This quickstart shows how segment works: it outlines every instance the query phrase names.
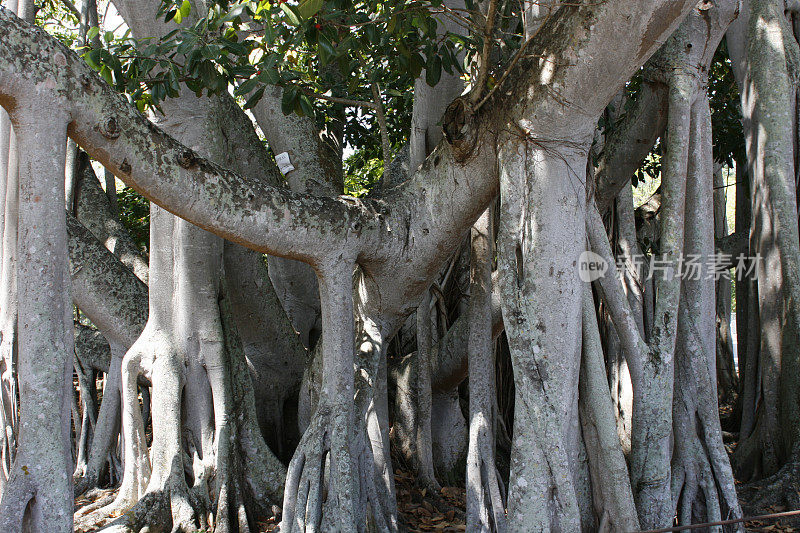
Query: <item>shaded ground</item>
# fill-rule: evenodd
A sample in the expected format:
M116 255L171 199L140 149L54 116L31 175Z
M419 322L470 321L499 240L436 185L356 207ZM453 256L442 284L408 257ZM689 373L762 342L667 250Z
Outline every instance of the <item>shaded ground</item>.
M428 493L427 489L421 489L415 483L414 477L411 473L396 470L395 478L399 513L401 522L411 531L462 532L467 530L464 520L465 506L465 489L461 487L443 487L437 497Z
M407 532L434 532L451 533L467 531L464 519L465 507L465 489L461 487L443 487L438 495L433 495L416 485L414 477L410 472L397 470L395 477L400 522ZM101 490L76 498L76 510L94 503L101 498L111 502L116 491ZM269 533L278 531L279 517L260 517L256 522L256 532L261 533ZM84 533L84 530L76 529L80 533Z

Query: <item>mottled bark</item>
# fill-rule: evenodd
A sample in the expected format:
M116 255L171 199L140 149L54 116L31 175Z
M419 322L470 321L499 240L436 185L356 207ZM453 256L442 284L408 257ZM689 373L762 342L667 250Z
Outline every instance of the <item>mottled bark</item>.
M101 332L110 344L127 348L131 346L138 337L144 327L148 315L147 302L148 288L123 264L109 251L74 217L67 215L67 226L69 234L68 247L73 301Z
M579 330L581 322L581 283L573 265L585 241L585 233L563 224L563 220L582 220L585 215L585 186L582 173L587 153L561 146L509 142L501 154L501 217L498 241L500 280L505 329L511 352L516 388L513 441L508 499L509 528L513 530L544 531L555 529L581 531L581 516L576 493L576 478L580 470L575 463L580 440L577 407L577 387L580 358L580 338L571 333Z
M636 236L633 206L633 195L630 187L625 187L616 198L616 221L618 254L617 259L622 261L624 269L621 273L625 292L641 336L645 339L644 320L644 279L643 256ZM610 369L610 380L619 436L623 451L627 456L631 449L631 444L633 405L633 386L630 370L615 329L609 331L608 348L608 365Z
M659 274L654 273L656 297L653 328L650 335L649 349L642 363L641 382L634 395L631 465L631 476L641 524L646 528L668 527L673 515L670 488L670 442L672 431L671 413L675 339L677 327L677 310L680 299L680 280L676 275L676 268L683 249L684 225L684 205L691 109L691 104L696 88L696 82L687 74L676 74L670 84L668 135L662 180L661 237L658 257L667 268Z
M467 526L470 531L488 532L495 531L506 532L505 508L498 478L495 456L495 405L496 401L494 349L491 329L492 247L493 235L491 221L491 210L487 210L472 228L471 243L471 280L470 287L468 348L469 358L470 414L469 447L467 459Z
M281 529L288 531L316 530L322 526L340 531L359 531L364 529L368 500L375 506L379 503L361 492L369 485L361 483L361 468L367 463L359 456L357 444L359 439L352 400L355 390L352 371L355 348L352 288L353 260L340 256L320 269L319 280L323 325L322 349L323 368L321 395L310 426L305 432L290 464L287 476ZM330 477L326 500L323 488L323 476L328 461ZM366 480L372 481L372 473L365 473ZM375 518L383 518L382 511Z
M606 523L610 531L634 531L639 529L639 522L634 503L627 467L618 436L614 430L615 420L611 395L609 394L604 366L602 345L598 328L594 302L590 284L585 284L583 288L582 323L583 353L580 374L580 390L579 405L583 438L586 443L592 482L593 497L596 515L601 517L599 522Z
M686 192L684 249L684 273L675 354L675 378L673 404L672 497L680 526L741 516L732 473L722 439L718 413L716 371L715 275L713 267L708 267L714 253L713 168L711 137L711 118L708 100L705 94L700 94L692 107Z
M751 252L760 254L761 260L758 265L758 307L760 338L758 354L760 402L751 433L742 435L734 457L734 465L740 477L747 479L773 473L789 458L793 444L798 441L799 414L798 399L800 352L797 340L800 329L800 312L796 303L800 297L800 260L796 202L791 103L794 94L788 64L791 54L796 54L796 43L786 46L791 36L782 7L767 1L754 0L747 2L730 34L729 47L733 67L740 89L752 202Z
M79 164L80 178L77 183L75 194L75 216L95 237L141 280L146 284L148 279L148 266L147 259L143 257L126 228L122 225L106 192L102 189L99 181L87 157L83 153L79 158Z
M72 532L73 493L71 480L72 470L70 431L70 401L73 349L72 326L66 241L67 235L63 214L64 198L63 177L68 116L64 111L31 94L26 102L20 104L32 121L28 122L16 115L14 121L19 150L19 222L18 261L20 394L19 445L9 479L0 501L0 528L6 531L20 531L24 522L34 531ZM47 120L34 119L38 113L45 113Z
M3 463L0 475L0 493L9 476L17 446L18 404L16 399L18 391L17 360L17 285L16 271L18 214L18 161L17 139L7 114L3 113L5 120L5 134L0 131L0 137L4 137L0 146L2 170L0 170L2 181L0 203L3 220L0 235L0 246L2 250L0 258L0 414L2 425L0 453ZM12 12L18 13L24 18L23 14L19 12L17 0L11 0L7 6Z

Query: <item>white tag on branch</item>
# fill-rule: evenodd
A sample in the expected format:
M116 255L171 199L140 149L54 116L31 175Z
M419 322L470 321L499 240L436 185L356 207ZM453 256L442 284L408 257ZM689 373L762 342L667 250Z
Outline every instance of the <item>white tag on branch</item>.
M295 168L290 161L290 157L288 152L284 152L276 155L276 163L278 164L280 172L284 175L296 169Z

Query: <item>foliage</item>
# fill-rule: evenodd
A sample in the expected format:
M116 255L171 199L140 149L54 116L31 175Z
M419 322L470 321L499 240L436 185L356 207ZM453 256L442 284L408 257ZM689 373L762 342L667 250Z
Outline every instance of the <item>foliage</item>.
M344 181L345 194L357 197L364 196L378 183L383 174L384 164L382 157L369 157L367 150L363 149L354 153L345 159L344 163L345 183Z
M708 92L711 106L712 122L713 152L715 161L729 167L733 166L734 161L746 161L738 90L728 56L726 40L723 40L716 52L710 68Z
M120 220L127 229L139 249L146 253L149 246L149 229L150 217L149 202L135 191L129 187L125 187L117 193L117 198L119 209L119 216Z
M210 5L207 13L195 14L188 0L167 1L162 8L165 21L173 21L181 25L158 41L135 41L128 36L108 41L104 51L91 51L86 54L87 62L119 90L128 92L142 108L177 94L181 82L197 93L215 94L227 90L229 83L238 84L236 94L247 98L245 107L252 107L263 94L265 85L278 85L284 88L283 112L314 115L316 96L343 96L373 104L372 84L399 87L394 91L383 92L386 97L404 97L401 88L410 86L425 67L429 84L437 83L443 70L447 72L461 71L463 67L457 59L458 50L465 45L466 37L449 34L440 38L436 36L437 23L431 12L442 11L441 0L423 1L394 0L389 2L339 0L302 0L298 3L261 1L231 3L224 0Z
M641 183L645 182L647 179L660 178L662 165L662 147L660 139L659 139L653 148L636 171L635 172L632 178L632 184L635 188Z
M78 33L79 21L75 14L67 8L63 2L59 0L45 0L41 4L37 3L36 8L35 20L37 25L46 29L52 35L58 39L64 44L69 47L74 47L79 45L78 40Z

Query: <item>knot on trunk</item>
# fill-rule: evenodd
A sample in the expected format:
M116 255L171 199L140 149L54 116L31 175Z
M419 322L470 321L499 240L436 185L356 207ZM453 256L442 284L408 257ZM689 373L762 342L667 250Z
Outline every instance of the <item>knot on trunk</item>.
M192 167L196 162L196 156L192 150L187 149L181 152L177 157L177 161L179 165L183 168L188 169Z
M115 139L119 137L120 133L120 129L116 119L114 116L107 118L104 122L100 124L99 131L105 138L110 139Z
M462 162L468 158L474 149L477 143L477 128L474 127L474 113L472 105L466 97L460 97L449 105L444 114L443 119L443 129L445 137L452 148L456 161Z

